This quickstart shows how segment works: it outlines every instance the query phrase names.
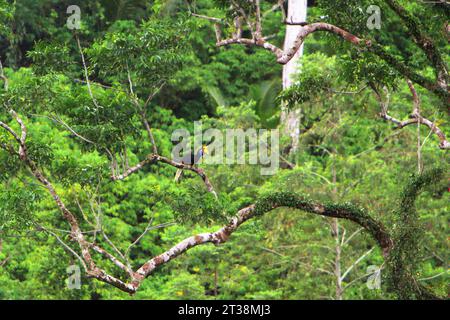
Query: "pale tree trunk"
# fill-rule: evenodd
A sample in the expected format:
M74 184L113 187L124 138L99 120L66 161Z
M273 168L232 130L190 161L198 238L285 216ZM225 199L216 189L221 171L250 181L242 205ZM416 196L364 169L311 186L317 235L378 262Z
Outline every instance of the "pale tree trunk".
M285 134L290 136L292 145L291 151L294 151L298 148L300 131L300 116L301 112L299 108L298 108L289 112L284 105L281 115L281 123ZM307 14L307 0L288 0L288 7L286 19L291 22L305 22ZM293 58L288 63L283 66L283 89L287 89L294 83L293 79L293 75L298 72L298 69L303 52L303 44ZM294 25L286 25L286 33L284 47L286 49L293 46L297 35L302 26Z
M341 254L342 250L341 246L340 229L338 219L334 218L330 218L332 219L331 223L331 227L332 235L335 241L335 252L334 269L334 273L336 280L336 285L335 300L342 300L343 296L342 276L341 265ZM336 185L337 179L335 159L336 154L333 154L332 180L333 186L333 200L335 201L337 197L337 187Z
M299 145L301 111L298 107L290 111L283 106L281 117L281 122L286 134L290 136L292 145L291 152L297 150ZM341 249L340 229L338 219L331 217L331 232L335 241L335 246L334 273L336 281L335 296L336 300L342 300L343 292L341 262ZM288 63L283 66L283 89L287 89L295 83L293 78L296 73L298 73L303 53L303 44L293 57ZM307 14L307 0L288 0L287 21L294 22L306 22ZM284 49L292 47L298 33L302 27L297 25L287 25L284 45ZM337 198L336 175L335 164L333 162L333 197Z

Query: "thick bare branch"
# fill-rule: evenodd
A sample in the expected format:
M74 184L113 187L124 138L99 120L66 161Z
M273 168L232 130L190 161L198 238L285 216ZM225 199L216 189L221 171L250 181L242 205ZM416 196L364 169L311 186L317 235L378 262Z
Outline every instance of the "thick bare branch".
M168 158L161 156L157 154L149 154L147 158L136 165L131 167L120 175L111 177L112 181L122 180L134 173L138 172L141 169L148 164L153 164L159 162L167 164L178 169L182 169L191 171L195 173L202 178L203 181L206 186L208 191L215 195L215 197L218 197L209 179L205 173L203 169L197 167L176 162Z
M199 234L188 238L180 242L167 251L160 255L151 259L136 271L136 276L131 285L137 290L144 279L148 276L159 266L168 262L194 247L205 244L210 243L218 245L227 241L232 233L238 229L242 224L248 220L280 207L286 207L296 209L323 216L347 219L355 222L361 226L373 236L380 246L384 254L388 255L389 251L392 247L392 241L389 235L381 224L365 214L359 209L336 205L327 205L303 199L302 197L290 194L280 194L262 200L239 211L229 224L215 232Z
M380 117L395 124L398 129L401 129L407 126L414 124L420 124L426 126L440 139L439 148L447 150L450 149L450 142L446 138L445 134L437 127L435 123L427 119L420 115L419 111L420 101L417 93L411 81L408 81L408 84L413 96L413 113L411 114L409 119L403 121L391 116L388 114L389 100L389 92L386 93L386 99L384 100L380 92L372 84L372 87L379 102L381 107Z
M93 243L89 243L90 247L96 252L100 254L112 262L118 267L129 274L132 278L133 272L128 266L123 263L118 259L104 249L100 247L97 244Z
M277 58L277 62L284 65L290 61L301 46L306 38L311 34L317 31L325 31L333 33L341 37L345 40L357 45L365 44L370 46L370 42L364 41L356 36L340 28L330 24L324 23L305 24L305 23L298 24L290 22L289 25L302 25L303 27L299 32L293 46L283 51L276 46L265 41L262 36L256 39L240 38L236 38L226 39L218 42L216 46L224 46L234 44L255 45L269 50L275 54Z
M137 172L147 165L148 164L150 164L154 162L152 157L151 156L153 155L151 155L146 158L146 159L131 167L126 170L126 171L119 175L114 175L110 178L114 181L123 180L129 176Z
M121 280L108 274L103 270L99 268L95 267L95 269L93 270L89 270L87 273L88 277L94 278L100 281L104 282L113 286L125 292L132 294L136 292L136 291L132 285Z
M20 145L21 141L19 137L11 127L4 123L5 122L0 121L0 127L1 127L11 134L16 141L17 141Z
M14 117L21 127L21 137L17 138L19 145L19 156L22 161L28 168L32 174L48 191L62 213L64 217L71 227L71 237L78 242L82 252L82 256L87 265L88 270L93 270L95 265L90 255L88 246L75 217L67 208L53 186L38 167L28 156L26 146L26 142L27 132L25 124L15 111L11 110L11 113Z
M445 134L431 121L421 116L419 116L408 120L402 121L398 126L400 129L410 125L419 123L422 125L426 126L438 137L440 141L439 148L443 149L448 150L450 149L450 143L446 138Z
M313 33L319 31L325 31L333 33L339 36L345 40L350 42L355 45L360 46L358 45L365 44L369 46L371 42L365 41L350 33L340 28L330 24L317 22L319 23L315 23L304 25L299 32L293 46L291 48L287 48L282 54L282 55L277 57L277 62L281 64L285 64L290 61L301 46L306 38ZM292 22L287 24L293 24Z
M433 65L437 70L438 76L437 81L431 80L412 70L405 63L389 53L380 45L368 40L364 40L349 32L336 26L327 23L319 22L309 24L305 22L284 21L289 25L298 25L302 27L293 46L284 50L266 41L264 35L257 36L257 32L253 31L249 18L242 10L239 10L241 16L249 25L252 35L252 39L232 36L234 37L227 39L222 39L221 35L217 37L217 46L225 46L233 44L252 45L260 47L270 51L275 55L278 63L283 64L287 64L295 55L300 48L307 37L317 31L324 31L332 33L355 45L371 52L378 56L403 75L432 92L443 98L448 99L449 95L446 83L442 80L448 78L448 73L444 63L436 57L439 57L439 53L434 47L429 50L427 57L433 61ZM423 38L423 43L422 48L429 48L426 46L430 43L428 38ZM216 33L221 34L220 25L216 24Z

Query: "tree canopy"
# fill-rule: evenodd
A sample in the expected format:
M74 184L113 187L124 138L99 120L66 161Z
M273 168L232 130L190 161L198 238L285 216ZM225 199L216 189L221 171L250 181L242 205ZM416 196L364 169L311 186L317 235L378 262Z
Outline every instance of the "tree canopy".
M67 26L72 0L0 0L0 299L438 299L448 296L447 277L449 191L448 186L449 112L448 63L450 7L444 3L398 0L308 1L308 21L287 20L288 1L262 0L157 0L79 1L80 26L74 29ZM181 129L196 138L196 122L201 121L204 130L213 129L225 135L227 129L252 130L276 130L283 127L282 108L299 112L299 147L293 150L289 136L280 135L280 168L274 175L261 175L262 164L207 164L207 156L195 166L173 159L173 133ZM292 86L282 91L281 67L290 61L303 44L304 52ZM282 47L288 25L300 26L294 47ZM71 265L81 269L81 286L73 289ZM251 145L244 145L242 159L252 158ZM380 27L368 27L379 12ZM184 170L179 182L173 181L177 170ZM200 141L210 147L213 141Z

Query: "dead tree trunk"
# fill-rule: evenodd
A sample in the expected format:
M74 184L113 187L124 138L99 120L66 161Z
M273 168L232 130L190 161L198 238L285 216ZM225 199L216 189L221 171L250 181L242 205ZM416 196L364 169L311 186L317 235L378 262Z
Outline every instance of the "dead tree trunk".
M288 110L285 104L282 107L281 120L281 124L285 134L290 136L291 140L291 151L294 151L298 148L300 131L300 121L301 111L298 107L294 110ZM288 0L288 9L286 18L288 22L305 22L307 14L307 0ZM293 76L298 70L301 57L303 53L303 44L291 60L283 66L283 73L282 77L283 85L283 89L287 89L294 83ZM293 46L298 34L302 28L302 26L296 25L288 25L286 27L286 33L284 45L285 50Z

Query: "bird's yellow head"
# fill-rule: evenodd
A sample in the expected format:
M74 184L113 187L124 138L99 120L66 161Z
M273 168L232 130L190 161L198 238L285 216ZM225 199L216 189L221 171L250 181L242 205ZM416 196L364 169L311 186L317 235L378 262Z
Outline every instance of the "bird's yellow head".
M208 154L208 150L207 145L202 145L202 151L203 155Z

